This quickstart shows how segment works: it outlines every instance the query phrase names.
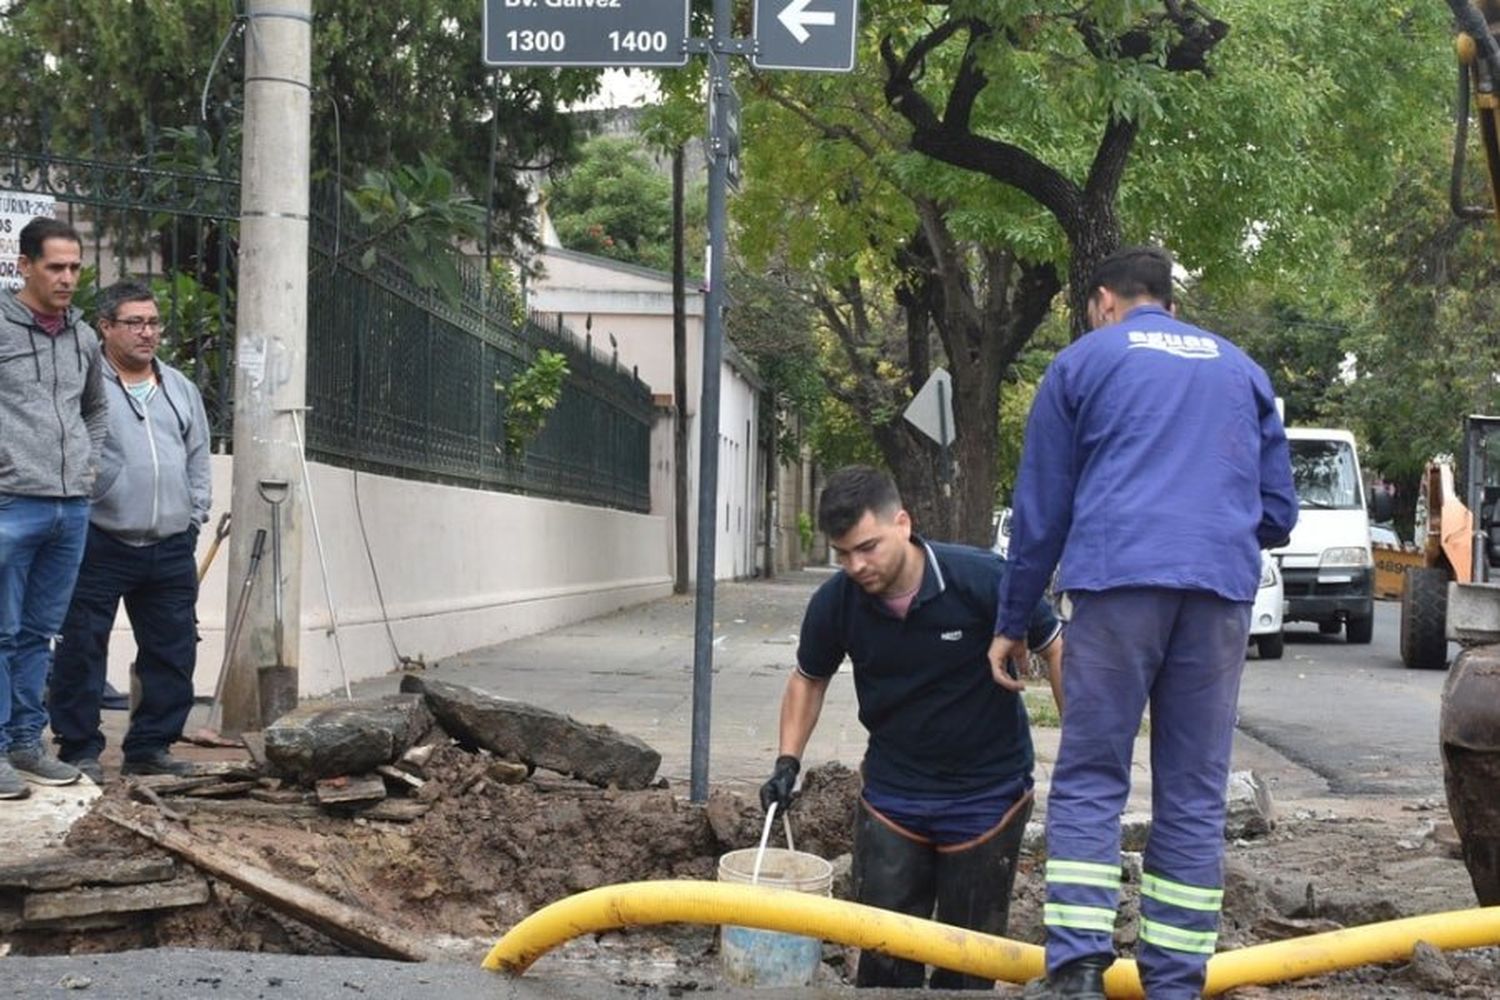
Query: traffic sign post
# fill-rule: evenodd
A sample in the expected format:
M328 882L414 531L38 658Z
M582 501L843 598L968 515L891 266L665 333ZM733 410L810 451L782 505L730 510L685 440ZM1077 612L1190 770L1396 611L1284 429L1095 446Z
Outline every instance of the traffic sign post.
M849 72L854 68L858 0L755 0L753 20L755 47L752 63L757 69L773 69L836 72Z
M587 67L683 67L688 61L687 45L689 0L485 0L483 30L485 63L496 66Z
M857 0L756 0L754 40L732 38L732 0L713 0L712 36L706 39L688 37L689 0L484 0L484 60L490 66L575 67L682 67L690 54L707 54L709 141L708 225L709 231L704 328L702 394L698 412L700 441L691 746L691 801L702 802L707 799L712 682L713 625L718 499L720 383L727 281L727 192L740 184L741 103L730 82L729 57L749 55L755 68L848 72L854 67Z

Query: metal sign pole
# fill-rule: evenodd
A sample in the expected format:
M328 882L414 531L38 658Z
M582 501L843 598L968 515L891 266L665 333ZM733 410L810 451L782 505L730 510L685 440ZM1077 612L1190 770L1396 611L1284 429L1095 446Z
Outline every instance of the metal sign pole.
M708 207L709 237L701 397L698 419L700 444L692 718L690 800L699 803L707 800L712 690L712 671L719 457L720 373L723 350L723 318L727 273L727 155L713 155L709 162ZM731 0L714 0L712 44L708 54L710 99L710 150L723 150L723 98L730 86L727 54L721 50L731 31Z

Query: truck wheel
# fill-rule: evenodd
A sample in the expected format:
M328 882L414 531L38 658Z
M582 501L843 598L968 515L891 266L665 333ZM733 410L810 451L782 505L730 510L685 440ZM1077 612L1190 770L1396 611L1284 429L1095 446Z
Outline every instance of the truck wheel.
M1446 613L1448 574L1443 568L1413 567L1406 570L1401 603L1400 651L1404 665L1410 669L1444 669L1447 665Z
M1345 628L1347 644L1367 645L1372 641L1374 620L1372 616L1361 618L1348 618Z
M1259 660L1277 660L1282 658L1284 650L1284 634L1279 631L1275 633L1262 635L1255 638Z

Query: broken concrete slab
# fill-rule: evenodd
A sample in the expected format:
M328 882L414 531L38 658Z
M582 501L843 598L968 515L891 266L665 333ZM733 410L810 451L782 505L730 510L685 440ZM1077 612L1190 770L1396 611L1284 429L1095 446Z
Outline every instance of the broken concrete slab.
M30 860L0 865L0 887L38 891L60 890L88 884L112 884L121 885L170 880L175 872L175 863L168 857L114 856L84 856L66 851L52 851Z
M316 796L320 805L333 805L372 802L377 802L386 798L387 792L384 780L377 774L356 775L323 779L317 782L315 788Z
M264 732L266 762L278 773L309 783L322 778L369 771L378 766L396 761L430 728L432 719L424 699L413 694L399 694L377 699L304 705L274 721Z
M490 750L497 755L573 776L599 786L613 785L623 790L639 790L649 786L660 764L660 753L639 739L604 725L587 725L568 716L464 686L408 675L402 679L402 691L424 695L434 716L447 732L461 743Z
M1227 791L1227 806L1225 832L1226 839L1235 840L1265 836L1273 830L1275 825L1274 806L1269 788L1264 780L1253 771L1237 771L1230 774Z

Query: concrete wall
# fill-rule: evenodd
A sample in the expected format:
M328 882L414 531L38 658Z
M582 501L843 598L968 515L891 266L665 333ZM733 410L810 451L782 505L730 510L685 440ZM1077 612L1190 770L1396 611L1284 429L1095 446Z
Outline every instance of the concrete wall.
M399 666L383 621L376 572L394 640L402 655L427 661L555 627L671 593L671 577L663 538L671 532L666 517L383 477L312 463L310 492L322 531L345 665L352 680L381 675ZM342 686L310 517L305 520L302 593L301 688L303 695L323 694ZM222 660L225 626L243 582L227 580L228 546L222 546L201 588L198 609L202 639L194 684L201 695L213 693ZM111 645L109 675L116 688L125 691L135 648L122 610ZM215 511L199 540L200 563L231 492L232 458L213 456ZM268 550L254 586L271 587L271 558ZM246 514L243 531L270 524L263 511Z

